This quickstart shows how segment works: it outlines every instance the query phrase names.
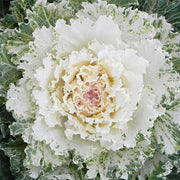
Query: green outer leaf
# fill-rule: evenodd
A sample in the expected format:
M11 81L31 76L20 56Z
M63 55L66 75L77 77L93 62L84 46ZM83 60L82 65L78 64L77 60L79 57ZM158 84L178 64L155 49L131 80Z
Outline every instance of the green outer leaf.
M85 180L87 179L85 176L87 169L86 170L86 165L81 163L81 168L79 168L79 164L77 165L73 162L76 161L81 161L82 160L77 157L76 158L73 150L69 151L69 155L68 156L64 156L56 155L54 153L48 145L43 141L41 142L37 141L33 141L32 143L27 146L25 150L26 156L24 163L25 166L33 166L32 162L36 159L39 159L36 165L39 166L38 162L43 167L43 171L42 171L37 179L40 180L46 180L44 179L50 180L58 178L60 179L64 176L68 176L72 177L69 179L77 180L81 180L81 179Z
M115 4L117 6L126 7L127 8L133 5L137 5L138 4L138 0L108 0L106 1L110 4Z
M13 173L14 176L18 176L22 173L24 172L23 161L25 157L25 155L24 150L26 145L21 138L22 137L16 137L16 139L15 140L11 139L10 139L8 143L1 143L0 148L4 151L5 155L9 156L10 160L11 168L10 168L12 173Z
M5 156L3 151L1 149L0 152L0 163L1 161L0 166L0 179L5 180L6 177L8 180L13 179L13 176L12 176L9 168L6 167L10 167L9 161L8 157Z
M7 111L5 107L6 106L1 106L0 109L0 142L3 141L7 140L8 139L10 134L9 135L10 131L9 133L9 127L8 129L9 124L13 122L14 120L10 113L8 112Z
M166 21L162 18L160 18L153 22L154 27L155 27L157 32L154 38L157 39L158 39L162 42L163 46L163 49L169 53L172 57L171 58L172 63L173 61L173 66L175 70L179 73L180 73L180 34L177 32L173 32L171 31L167 32L167 25ZM180 18L179 20L180 23ZM179 16L180 17L180 13Z
M41 28L44 26L48 27L51 26L55 26L55 24L58 19L62 19L62 18L68 21L72 16L73 15L72 10L67 10L67 9L61 14L58 6L53 6L53 8L50 4L44 5L40 3L32 7L28 7L25 14L28 21L28 23L23 22L18 24L18 28L16 28L11 32L9 32L7 39L7 48L8 52L13 54L13 56L11 60L14 64L18 64L19 61L24 54L24 53L28 52L29 48L29 42L34 40L33 35L32 35L35 29L37 28Z
M12 172L15 177L16 175L16 179L22 180L22 179L26 180L30 179L27 174L27 173L24 172L25 170L23 166L23 161L25 156L24 151L24 149L26 145L23 140L19 137L15 137L17 138L15 140L11 138L9 129L8 127L14 120L11 114L12 113L7 112L7 111L4 105L0 107L0 163L0 179L14 179L10 172ZM11 168L9 170L9 168L11 164Z
M70 0L69 3L70 7L72 7L76 12L80 9L82 8L82 4L83 2L87 2L92 3L97 1L95 0Z
M9 159L4 153L1 146L9 141L10 136L10 132L8 127L10 123L12 123L14 120L10 113L6 110L5 106L1 106L0 109L0 163L0 179L5 179L5 178L9 179L13 179L13 177L11 173L9 168L7 167L10 167Z
M32 34L34 30L30 25L29 23L20 23L19 26L18 31L16 28L9 36L7 42L7 48L10 54L12 51L13 57L12 55L11 61L15 64L17 64L22 56L23 56L23 54L29 50L29 42L34 40Z
M33 7L33 11L28 11L27 16L28 19L30 23L31 28L33 29L40 28L44 26L48 27L51 26L55 26L56 21L59 19L63 19L67 21L75 14L72 11L67 9L61 14L60 13L58 6L52 7L50 9L50 4L48 4L45 6L41 3L39 4L38 4ZM65 6L67 6L66 4Z
M173 140L177 143L174 145L175 150L178 151L180 148L180 126L177 125L171 121L171 116L170 116L167 114L163 116L158 118L156 122L156 125L159 126L160 129L164 130L165 134L168 137L166 138L170 141L170 145L171 144L173 145L172 141L171 143L171 139L170 137L173 137ZM162 144L166 143L162 141Z
M0 52L0 100L1 105L5 102L6 92L8 90L10 83L15 83L20 77L21 79L21 71L16 69L16 67L12 62L13 55L9 54L7 50L8 33L0 33L0 45L1 43Z
M2 97L6 97L6 91L8 90L10 83L15 83L21 76L21 71L17 70L15 66L10 62L11 56L8 54L6 49L5 46L1 46L0 53L0 83L1 81L0 88L0 96ZM1 104L6 100L1 98Z
M9 28L13 29L13 28L17 27L17 24L23 22L25 22L26 12L27 9L31 9L34 4L37 1L35 0L15 0L11 1L10 11L11 13L12 14L8 14L4 17L5 18L0 20L0 27L1 25L6 27Z
M159 15L160 16L164 16L168 22L172 24L175 30L176 31L180 32L180 1L178 0L172 0L174 1L166 0L138 0L139 4L138 9L142 11L144 11L150 14L154 13Z
M170 155L169 156L170 161L171 160L174 165L174 169L173 167L172 171L170 175L172 175L179 174L180 176L180 149L176 154Z
M130 7L134 5L137 5L138 3L138 1L136 0L108 0L106 1L110 4L115 4L117 6L126 7L126 8ZM77 12L78 10L82 8L82 3L85 2L94 3L92 2L97 2L97 0L70 0L70 1L69 5Z

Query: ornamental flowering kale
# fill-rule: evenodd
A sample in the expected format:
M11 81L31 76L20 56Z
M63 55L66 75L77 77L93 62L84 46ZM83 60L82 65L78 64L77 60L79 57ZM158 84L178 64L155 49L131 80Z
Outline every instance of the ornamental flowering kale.
M176 153L179 149L179 126L180 112L179 108L180 100L180 76L177 68L172 62L172 58L179 58L179 50L180 34L174 32L171 25L166 22L165 18L147 14L136 9L119 7L101 0L93 3L82 2L82 7L75 11L68 1L49 3L42 0L36 2L32 8L26 10L28 23L19 23L19 29L12 31L7 28L2 30L7 33L7 53L14 56L10 59L16 66L12 65L17 72L22 72L22 76L10 84L7 91L5 105L7 110L12 113L15 120L9 127L11 135L16 137L20 135L26 144L23 160L18 167L20 172L33 179L126 179L138 176L139 180L151 175L156 169L158 162L162 169L159 173L160 177L166 176L177 161L171 161L167 156ZM27 39L21 39L22 34L28 34ZM11 157L7 152L8 148L1 146L3 150ZM14 37L9 39L10 35Z

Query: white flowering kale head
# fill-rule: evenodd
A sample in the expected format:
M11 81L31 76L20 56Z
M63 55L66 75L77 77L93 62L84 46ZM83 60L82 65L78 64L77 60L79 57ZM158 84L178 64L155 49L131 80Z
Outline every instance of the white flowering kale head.
M73 10L65 2L53 4L38 1L32 10L27 12L30 24L35 27L32 34L33 38L28 44L9 48L10 53L16 54L20 58L16 63L18 67L23 73L22 78L15 84L11 84L7 94L6 108L13 113L16 120L10 127L12 135L22 134L22 138L27 144L25 151L26 157L23 163L32 178L38 178L44 173L48 179L58 178L62 179L75 178L70 167L77 165L77 171L85 169L84 178L92 179L97 177L101 179L116 178L128 178L141 167L147 159L153 157L157 147L161 147L161 152L169 154L175 153L179 147L178 142L179 114L175 106L179 101L179 74L173 69L171 59L178 56L177 45L180 39L179 34L171 32L172 28L163 17L158 18L156 15L152 15L136 10L121 8L103 1L91 4L87 3L82 4L83 8L73 15ZM34 26L41 21L34 18L37 12L38 7L45 8L51 16L51 11L58 11L61 15L53 25L41 26ZM47 22L51 20L48 16ZM53 174L48 175L52 170Z

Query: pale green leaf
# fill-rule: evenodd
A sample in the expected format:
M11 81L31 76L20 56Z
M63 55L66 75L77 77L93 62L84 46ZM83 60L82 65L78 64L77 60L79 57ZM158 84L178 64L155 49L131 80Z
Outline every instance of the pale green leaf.
M10 83L15 83L21 76L21 71L17 70L16 66L11 62L11 60L13 56L9 54L6 48L7 47L5 43L8 41L5 39L3 39L5 35L4 34L0 34L0 42L2 43L0 49L0 83L0 97L5 97L6 95L6 91L8 90ZM0 102L3 103L3 102L4 101Z

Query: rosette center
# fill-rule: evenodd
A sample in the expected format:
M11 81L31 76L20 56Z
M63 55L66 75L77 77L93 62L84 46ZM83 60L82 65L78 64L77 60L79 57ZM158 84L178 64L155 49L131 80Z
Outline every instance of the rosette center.
M99 89L94 85L92 85L88 90L84 91L81 98L80 98L78 103L77 106L80 106L86 108L94 107L97 108L99 104L101 99L100 94L101 96Z
M67 103L72 105L75 113L79 113L84 116L88 117L99 114L105 110L108 104L108 96L110 92L109 93L110 90L106 88L109 87L109 78L107 74L103 69L104 68L96 64L95 65L81 66L79 70L74 76L72 80L67 85L65 82L64 91L64 95L65 93L64 99Z

